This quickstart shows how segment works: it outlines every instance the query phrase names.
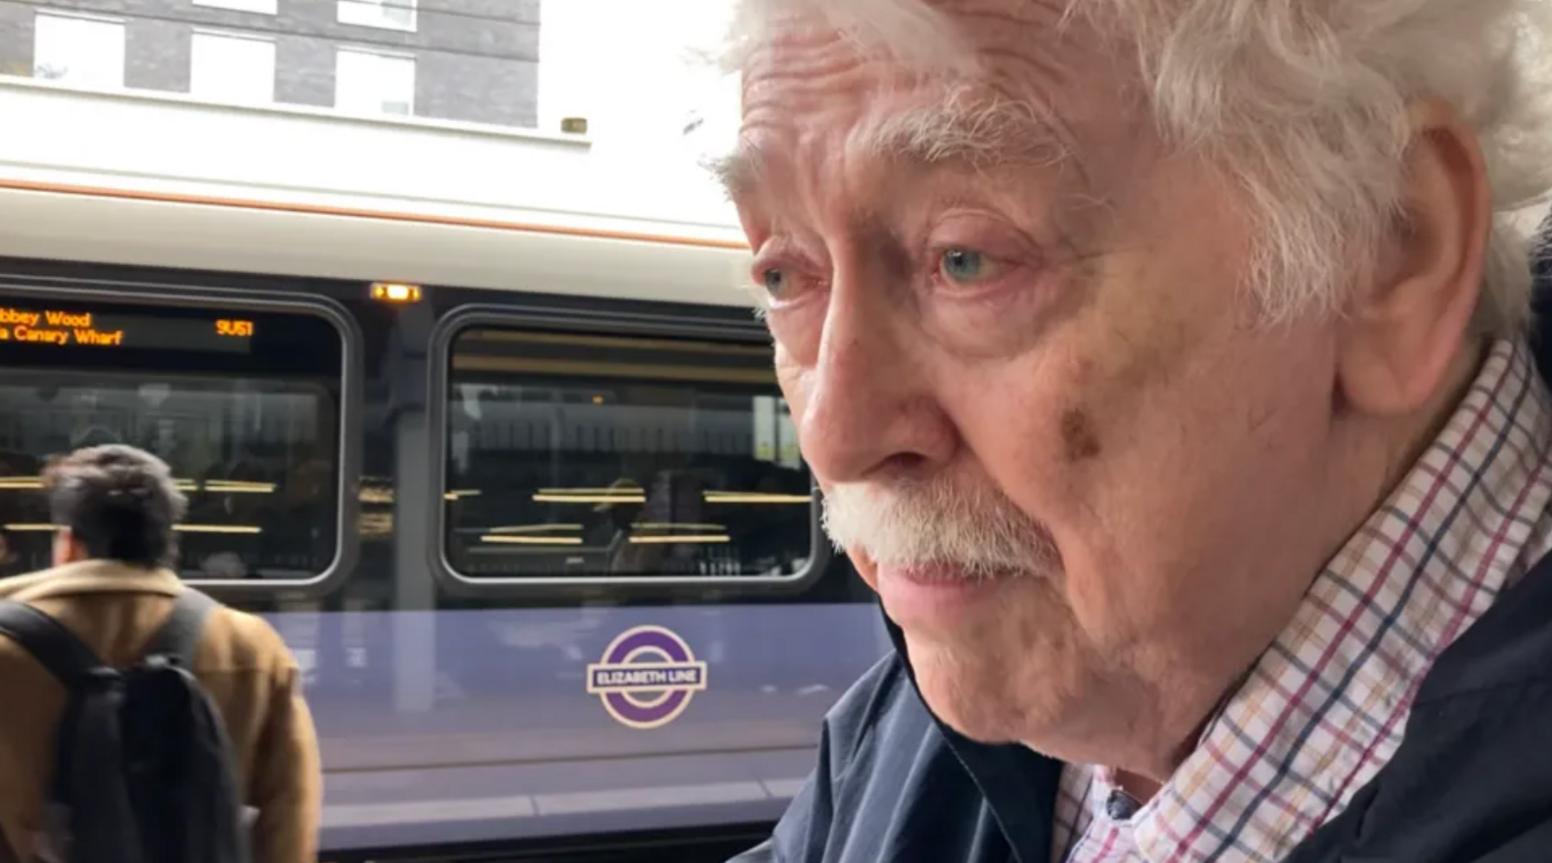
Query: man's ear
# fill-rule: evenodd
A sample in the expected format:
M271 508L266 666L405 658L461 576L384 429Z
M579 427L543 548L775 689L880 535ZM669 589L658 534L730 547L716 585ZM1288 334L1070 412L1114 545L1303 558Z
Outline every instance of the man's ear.
M1344 400L1361 412L1380 416L1408 414L1424 406L1447 380L1452 363L1461 349L1481 293L1487 243L1493 217L1487 171L1478 139L1450 104L1432 99L1412 106L1411 114L1412 140L1404 163L1405 179L1399 217L1389 227L1371 286L1350 305L1338 354L1339 380Z
M55 534L53 542L53 565L61 566L86 560L88 556L83 545L75 539L73 533L69 528L60 527Z

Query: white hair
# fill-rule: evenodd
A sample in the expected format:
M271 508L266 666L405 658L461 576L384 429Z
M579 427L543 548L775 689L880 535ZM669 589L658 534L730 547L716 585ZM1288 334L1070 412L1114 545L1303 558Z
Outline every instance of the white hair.
M1506 336L1518 333L1529 315L1530 276L1526 240L1511 214L1540 200L1552 184L1552 4L1545 0L1067 0L1068 22L1079 16L1134 49L1155 119L1167 144L1202 156L1245 193L1257 240L1248 280L1268 321L1312 312L1338 314L1347 306L1353 273L1372 271L1381 238L1401 222L1407 150L1412 141L1409 111L1417 99L1447 101L1478 134L1487 167L1494 218L1474 331ZM928 71L955 73L964 56L950 15L925 0L739 0L732 62L738 62L781 14L803 7L822 13L830 25L867 47Z

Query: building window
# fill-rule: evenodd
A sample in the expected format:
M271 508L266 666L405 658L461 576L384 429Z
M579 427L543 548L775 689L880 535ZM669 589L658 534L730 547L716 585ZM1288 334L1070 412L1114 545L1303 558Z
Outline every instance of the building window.
M125 49L125 28L122 22L91 18L45 14L38 14L35 21L34 78L59 81L79 86L100 89L122 88L124 81Z
M392 55L349 49L340 49L337 56L335 105L337 109L351 113L401 115L406 116L413 113L415 85L415 60L411 57Z
M277 0L192 0L193 5L198 6L271 15L277 15Z
M416 0L338 0L337 22L344 24L410 31L416 31Z
M252 37L196 32L192 37L190 94L217 101L236 103L271 103L274 98L276 50L274 41Z

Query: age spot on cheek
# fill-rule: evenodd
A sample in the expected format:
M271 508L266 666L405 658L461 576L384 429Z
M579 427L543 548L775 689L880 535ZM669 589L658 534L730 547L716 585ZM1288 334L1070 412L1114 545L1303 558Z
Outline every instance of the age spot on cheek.
M1060 430L1066 459L1070 462L1078 462L1094 458L1100 454L1102 446L1092 420L1081 408L1069 408L1061 415Z

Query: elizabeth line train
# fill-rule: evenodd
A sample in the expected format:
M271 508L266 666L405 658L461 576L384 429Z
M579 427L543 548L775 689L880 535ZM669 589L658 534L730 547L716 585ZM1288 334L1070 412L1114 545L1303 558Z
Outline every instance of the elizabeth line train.
M302 663L325 763L324 860L395 849L548 847L576 840L762 829L778 816L813 766L818 722L840 693L889 648L873 598L820 534L816 496L772 373L770 339L733 287L741 257L725 248L646 237L479 228L47 189L0 190L0 218L24 229L0 242L0 562L7 575L46 566L50 526L37 475L49 454L116 440L145 448L167 459L191 506L181 530L181 574L192 584L272 622ZM381 282L392 254L445 262L458 281Z

